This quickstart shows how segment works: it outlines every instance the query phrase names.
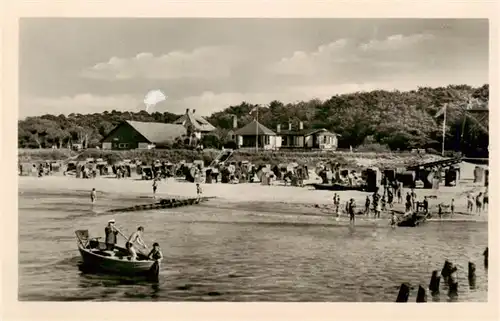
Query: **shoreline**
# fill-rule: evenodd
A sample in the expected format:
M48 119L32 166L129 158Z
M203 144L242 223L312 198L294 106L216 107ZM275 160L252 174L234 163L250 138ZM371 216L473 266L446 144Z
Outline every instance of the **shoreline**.
M331 222L340 222L348 219L343 212L338 221L333 212L332 197L334 192L317 190L305 187L295 187L279 184L264 186L257 183L231 184L201 184L203 191L203 197L215 197L201 205L215 209L217 208L241 210L266 214L271 214L276 217L292 215L297 217L301 217L326 219ZM128 203L135 200L139 204L154 202L152 195L152 181L129 179L119 179L108 177L101 177L93 179L81 179L65 176L46 176L41 178L20 176L18 180L18 190L20 195L30 192L52 194L72 193L86 198L92 187L97 189L97 202L100 195L109 194L121 199L126 199ZM475 187L463 183L462 187L442 188L439 192L439 202L446 203L455 197L456 205L456 211L453 217L446 215L441 219L434 217L427 221L431 222L447 221L474 222L488 222L488 215L484 214L476 215L465 214L465 204L461 204L456 200L464 193L464 189ZM194 183L180 181L170 178L159 182L156 198L183 198L196 197L196 187ZM349 198L354 198L359 210L364 209L364 200L369 193L356 191L341 191L336 193L340 195L342 205ZM376 219L362 215L356 215L356 221L376 222L381 220L385 222L390 216L390 210L382 213L381 218ZM416 193L421 197L435 195L436 191L432 190L416 189ZM436 200L430 199L430 209L433 215L438 204ZM394 203L394 210L403 210L402 204Z

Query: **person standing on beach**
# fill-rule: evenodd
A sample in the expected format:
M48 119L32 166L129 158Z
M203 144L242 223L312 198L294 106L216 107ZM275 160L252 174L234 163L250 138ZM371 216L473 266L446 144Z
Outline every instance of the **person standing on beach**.
M391 215L391 220L390 222L391 226L394 230L395 227L396 229L397 219L395 212L393 211Z
M482 206L482 201L483 195L482 197L482 192L481 192L477 195L476 200L476 212L477 214L481 214Z
M365 215L369 215L370 211L370 202L371 204L369 196L367 196L365 202Z
M388 203L390 208L393 208L393 203L394 195L392 191L390 190L389 189L388 196Z
M455 215L454 214L454 210L455 208L454 203L454 199L452 199L451 202L450 206L451 216Z
M95 188L92 188L92 190L90 194L91 203L94 204L96 200L96 192Z
M468 214L472 214L473 210L473 204L472 195L469 193L467 196L467 210Z
M483 210L486 210L487 205L489 201L488 196L488 189L487 186L483 195Z
M438 214L440 220L442 217L443 212L442 209L442 204L439 204L438 207Z
M403 196L402 198L403 192L403 186L402 182L397 182L397 194L398 202L400 205L403 201Z
M427 196L425 196L423 202L423 209L425 214L427 215L428 213L429 205L428 201Z
M202 189L200 185L200 183L196 183L197 193L197 197L199 201L201 198L202 193Z
M152 184L153 192L153 198L156 198L157 182L156 178L154 178L153 181L153 186Z
M413 188L411 190L411 201L412 209L415 210L415 205L417 197L417 196Z

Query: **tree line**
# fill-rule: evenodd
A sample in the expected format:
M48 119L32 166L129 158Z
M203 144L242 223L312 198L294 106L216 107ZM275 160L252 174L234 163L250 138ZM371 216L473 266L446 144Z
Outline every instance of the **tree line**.
M233 127L233 117L236 116L239 128L253 120L255 115L250 113L255 107L259 107L259 121L267 127L275 131L278 124L285 130L290 122L295 130L301 120L305 129L325 128L339 135L339 148L345 148L372 145L382 146L392 150L406 150L416 148L441 150L443 117L435 118L436 113L446 104L447 108L446 135L446 149L459 151L476 156L487 156L488 136L471 118L464 121L464 111L468 104L482 108L488 108L489 84L476 88L466 85L454 85L434 88L424 87L409 91L389 91L379 90L336 95L324 101L316 99L305 101L285 104L279 101L273 101L264 106L243 102L212 114L206 119L217 128L216 132L205 138L203 144L207 147L219 147L230 142L228 133ZM181 116L167 112L162 113L141 111L135 113L115 111L91 114L47 115L31 117L18 121L18 147L23 148L45 148L55 146L62 148L77 142L85 147L97 147L101 139L123 120L171 123Z

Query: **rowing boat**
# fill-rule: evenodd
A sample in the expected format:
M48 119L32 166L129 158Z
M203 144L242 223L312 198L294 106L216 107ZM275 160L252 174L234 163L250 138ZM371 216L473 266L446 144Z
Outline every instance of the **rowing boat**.
M106 244L99 241L99 237L90 239L88 230L77 230L75 232L78 241L77 244L85 269L93 271L113 274L122 276L135 277L144 277L152 281L158 281L159 277L160 264L159 261L151 260L144 254L138 253L136 260L132 260L127 249L117 246L112 250L106 250Z

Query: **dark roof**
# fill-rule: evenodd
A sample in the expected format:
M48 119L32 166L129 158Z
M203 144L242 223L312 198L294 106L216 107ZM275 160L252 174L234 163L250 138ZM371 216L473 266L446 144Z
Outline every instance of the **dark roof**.
M237 130L236 130L234 134L242 136L250 136L261 135L274 136L277 134L271 130L263 125L253 120L253 121L241 128ZM258 131L257 133L257 129L258 127Z
M158 144L163 143L170 142L181 136L186 134L186 129L184 126L164 123L131 121L126 120L128 121L123 122L116 127L105 137L100 141L103 141L115 132L115 130L124 124L128 124L130 126L134 129L145 138L148 142Z
M313 129L293 130L281 130L278 134L278 135L289 136L307 136L315 134L322 132L322 133L329 134L333 136L339 136L338 134L334 133L331 132L326 129L322 128L318 129Z
M183 135L186 135L186 128L181 125L163 123L149 122L126 121L131 126L148 140L152 143L163 143L171 141Z
M195 129L196 130L203 132L210 132L215 130L216 128L212 125L204 118L203 117L193 113L191 111L187 111L186 113L175 121L172 123L175 124L186 126L187 122L191 123Z

